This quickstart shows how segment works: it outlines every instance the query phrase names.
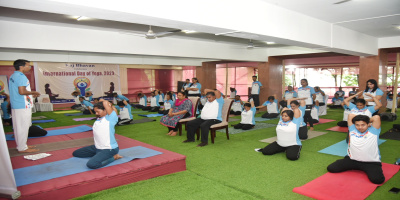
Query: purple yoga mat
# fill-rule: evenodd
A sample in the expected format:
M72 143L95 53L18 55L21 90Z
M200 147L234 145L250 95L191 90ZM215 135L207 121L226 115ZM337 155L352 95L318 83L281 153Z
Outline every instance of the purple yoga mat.
M86 118L75 118L72 120L77 121L83 121L92 120L96 118L94 117L90 117Z

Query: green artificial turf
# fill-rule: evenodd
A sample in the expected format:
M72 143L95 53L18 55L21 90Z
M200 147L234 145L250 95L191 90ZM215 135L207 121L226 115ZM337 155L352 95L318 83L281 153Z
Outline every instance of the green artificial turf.
M346 133L327 131L327 134L302 142L303 146L300 159L296 161L288 161L284 153L269 156L265 156L253 149L263 147L268 144L258 141L267 138L276 136L275 127L257 130L252 130L241 133L230 135L230 141L226 138L225 133L218 132L214 143L204 147L196 147L197 143L182 143L186 138L186 132L181 136L166 136L167 128L159 124L160 117L156 117L157 121L126 126L116 126L116 133L143 142L185 155L187 167L186 171L129 184L80 197L76 199L311 199L305 196L292 192L293 187L301 186L326 173L328 165L341 157L319 153L318 151L333 144L345 139ZM400 199L400 195L387 192L393 187L400 187L400 172L382 186L378 187L368 199ZM50 112L37 112L33 116L45 115L48 119L55 119L56 122L40 124L43 128L80 124L94 123L92 121L74 122L72 118ZM394 163L396 158L400 156L400 141L388 140L380 146L382 161L388 163ZM343 117L343 110L330 110L322 118L338 120L336 121L314 126L316 131L324 131L328 128L335 126ZM399 119L395 122L382 122L382 133L390 129L394 123L399 123ZM278 123L278 119L256 123ZM11 127L6 127L6 132L11 131ZM141 119L134 113L134 119ZM234 125L240 122L229 122ZM261 112L255 116L262 116Z

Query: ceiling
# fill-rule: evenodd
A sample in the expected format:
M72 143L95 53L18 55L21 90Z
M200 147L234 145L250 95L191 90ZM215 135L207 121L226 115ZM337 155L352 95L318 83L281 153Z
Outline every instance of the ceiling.
M372 36L380 38L385 37L400 36L400 29L396 29L395 27L400 25L400 0L352 0L339 4L333 4L343 0L261 0L263 1L281 7L315 18L354 30Z

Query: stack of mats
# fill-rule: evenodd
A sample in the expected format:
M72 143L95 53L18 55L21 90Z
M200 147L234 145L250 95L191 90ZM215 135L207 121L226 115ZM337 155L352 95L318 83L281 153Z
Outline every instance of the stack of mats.
M33 138L28 140L28 145L35 145L49 149L45 152L52 155L35 161L25 160L21 154L14 154L16 149L10 149L11 158L18 187L23 199L68 199L126 184L168 174L186 170L185 156L137 141L120 135L116 135L120 150L120 155L125 155L123 159L118 160L108 166L94 170L89 170L86 166L87 159L72 157L72 152L81 147L93 144L93 131L91 131ZM77 127L82 125L70 126L46 129L47 131ZM7 141L8 148L15 148L15 141ZM128 150L132 152L123 152ZM142 159L133 159L135 158L144 158ZM79 165L77 160L80 160Z

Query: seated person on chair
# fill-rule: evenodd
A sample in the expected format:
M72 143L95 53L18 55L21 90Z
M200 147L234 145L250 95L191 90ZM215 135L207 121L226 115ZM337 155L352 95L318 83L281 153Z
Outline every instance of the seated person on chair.
M89 102L91 102L93 99L93 93L90 91L89 91L85 93L85 100Z
M380 184L385 181L385 177L383 173L379 150L378 143L379 137L381 130L381 122L380 117L376 115L371 118L367 116L363 115L358 115L350 114L348 118L349 132L349 144L347 148L347 155L342 159L336 161L328 166L327 170L332 173L337 173L346 171L351 170L360 170L365 172L371 182L375 184Z
M86 158L91 157L87 163L87 167L93 169L99 168L105 166L116 160L123 157L118 154L119 150L118 144L115 138L115 126L118 122L118 118L115 107L114 109L111 103L102 99L101 98L100 103L94 105L94 108L97 118L93 126L94 145L89 146L78 149L73 152L73 157Z
M236 129L248 130L254 128L255 124L255 120L254 118L256 113L256 109L253 101L252 101L249 103L246 102L244 105L244 109L242 113L241 114L241 122L233 127Z
M230 112L230 114L236 115L240 115L242 114L243 106L243 101L241 100L239 95L236 95L232 105L231 107L232 109Z
M201 147L208 145L208 138L210 127L215 124L221 123L222 119L222 111L224 100L222 96L220 91L211 89L205 89L204 91L206 94L208 100L203 108L201 113L201 117L191 121L187 122L186 126L187 128L187 140L183 141L184 143L191 142L195 142L195 134L200 127L201 131L201 143L196 146Z
M159 101L159 97L160 98L157 90L156 90L152 92L151 93L152 98L151 96L150 106L147 106L142 109L143 110L148 110L150 112L158 112L160 107Z
M2 119L3 121L3 125L6 126L12 126L11 110L10 97L9 95L3 92L0 94L6 96L4 99L4 102L1 103L1 109L3 113Z
M270 96L268 97L268 101L264 102L261 106L255 107L258 108L262 108L267 107L267 112L262 115L262 118L275 118L280 115L279 114L278 101L275 96L276 96L275 94L274 96Z
M133 106L136 108L143 108L147 106L147 96L142 93L138 93L139 100L139 104L134 104Z
M81 111L83 111L83 114L94 114L93 105L93 104L88 101L86 101L84 97L79 97L79 99L81 103L82 107L81 106Z
M164 108L163 108L159 111L157 112L160 114L162 114L167 115L173 104L172 97L171 93L168 93L164 96L166 96L166 100L164 102Z
M81 91L77 90L73 92L70 94L74 97L75 103L75 105L71 106L71 109L79 109L83 106L81 106L81 101L80 103L79 97L81 97L80 92Z
M338 93L335 93L335 95L332 99L332 104L327 106L330 108L342 108L341 104L344 100L342 96L341 98Z
M302 114L300 110L298 109L291 110L287 108L282 109L280 120L276 128L277 139L278 140L274 142L261 149L256 149L256 151L261 152L265 155L271 155L282 152L286 152L287 159L294 161L299 159L302 145L299 136L299 127L303 120L301 116Z
M120 118L119 116L118 121L117 125L130 124L130 123L133 119L133 115L131 113L131 105L125 100L121 101L118 101L117 104L119 106L115 108L118 110L119 110Z
M169 108L168 114L163 116L160 120L160 124L165 126L168 127L169 133L168 131L167 135L172 136L176 136L178 129L178 124L179 120L192 116L192 112L194 112L193 107L194 106L191 101L187 97L185 92L181 90L178 94L177 99L171 108L170 110Z
M60 96L58 95L60 94L54 94L52 93L50 88L50 84L46 83L48 84L45 84L45 93L49 95L50 100L56 100L56 97Z

